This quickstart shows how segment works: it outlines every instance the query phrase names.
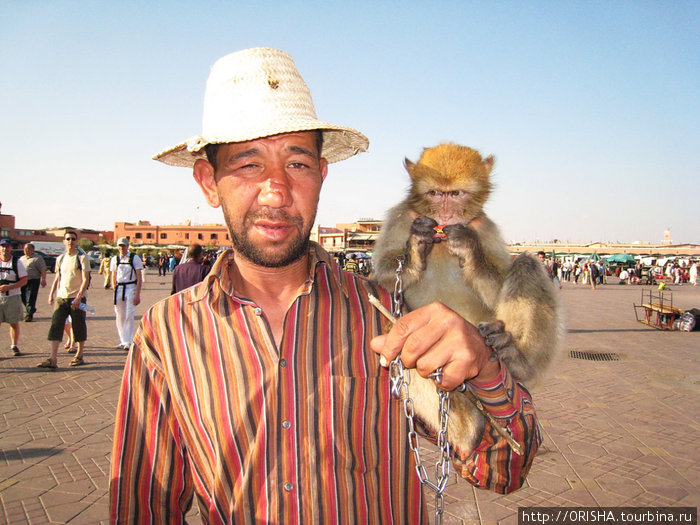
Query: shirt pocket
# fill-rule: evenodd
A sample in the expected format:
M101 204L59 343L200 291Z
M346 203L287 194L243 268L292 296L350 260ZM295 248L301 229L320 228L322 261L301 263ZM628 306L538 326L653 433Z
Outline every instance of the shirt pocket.
M360 474L377 470L380 457L386 457L386 436L389 426L388 412L389 408L389 387L388 378L380 376L360 377L332 376L332 400L321 400L333 407L332 437L335 455L340 466L345 470Z

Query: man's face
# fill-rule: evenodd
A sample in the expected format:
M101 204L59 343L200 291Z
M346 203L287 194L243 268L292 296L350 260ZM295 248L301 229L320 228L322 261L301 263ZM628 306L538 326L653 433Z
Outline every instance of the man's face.
M118 250L121 257L125 256L128 250L128 245L120 244L119 246L118 244Z
M237 254L260 266L269 267L282 267L294 262L306 253L310 231L315 218L321 186L327 172L327 162L317 153L316 132L299 132L272 136L241 143L222 144L217 154L218 167L215 174L212 165L203 160L196 161L194 174L210 205L222 208Z
M1 245L0 248L0 257L4 260L9 260L11 256L12 250L12 249L11 245Z
M77 238L75 235L71 234L66 234L63 241L64 245L69 252L75 250L77 250Z
M23 250L26 257L31 257L35 250L33 246L31 245L25 245Z

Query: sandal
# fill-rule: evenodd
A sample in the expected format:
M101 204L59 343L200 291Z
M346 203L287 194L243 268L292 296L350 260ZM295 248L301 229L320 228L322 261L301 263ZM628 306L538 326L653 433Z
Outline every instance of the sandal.
M50 359L46 359L46 360L37 365L37 367L42 368L55 369L57 368L57 364L53 363Z
M69 347L71 348L67 348L66 352L70 354L75 354L77 352L77 348L74 346Z
M70 361L70 366L75 367L75 366L79 366L84 364L84 360L83 360L82 356L75 356L71 362Z

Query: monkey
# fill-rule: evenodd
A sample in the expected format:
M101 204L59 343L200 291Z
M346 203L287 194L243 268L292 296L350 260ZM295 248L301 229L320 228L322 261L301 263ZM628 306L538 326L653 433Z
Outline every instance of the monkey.
M494 350L491 359L500 359L515 379L532 385L536 383L558 352L562 330L561 318L557 292L541 262L528 252L512 258L496 224L485 214L484 207L492 191L490 176L494 163L494 156L482 158L477 150L451 143L444 143L424 150L417 164L405 158L405 167L412 181L408 196L389 211L375 246L373 281L392 291L396 282L397 256L404 255L402 275L404 304L409 311L437 301L452 309L477 328L488 346ZM448 431L458 450L472 450L483 431L483 418L464 397L458 395L450 402L461 407L450 417ZM433 430L438 429L436 388L432 380L420 376L413 368L410 372L410 393L417 414Z

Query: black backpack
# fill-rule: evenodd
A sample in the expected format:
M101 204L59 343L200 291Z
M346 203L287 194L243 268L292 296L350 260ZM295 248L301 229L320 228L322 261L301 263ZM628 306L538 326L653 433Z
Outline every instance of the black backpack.
M18 257L14 256L11 256L11 268L15 275L15 277L13 280L5 279L0 280L0 284L4 285L9 284L15 283L19 281L18 270Z
M129 257L128 262L122 262L119 255L114 256L117 262L115 271L118 270L119 265L130 265L131 269L130 277L134 275L135 270L134 261L135 254L129 251ZM129 283L123 283L126 284L132 284L131 280ZM134 284L137 281L133 281Z

